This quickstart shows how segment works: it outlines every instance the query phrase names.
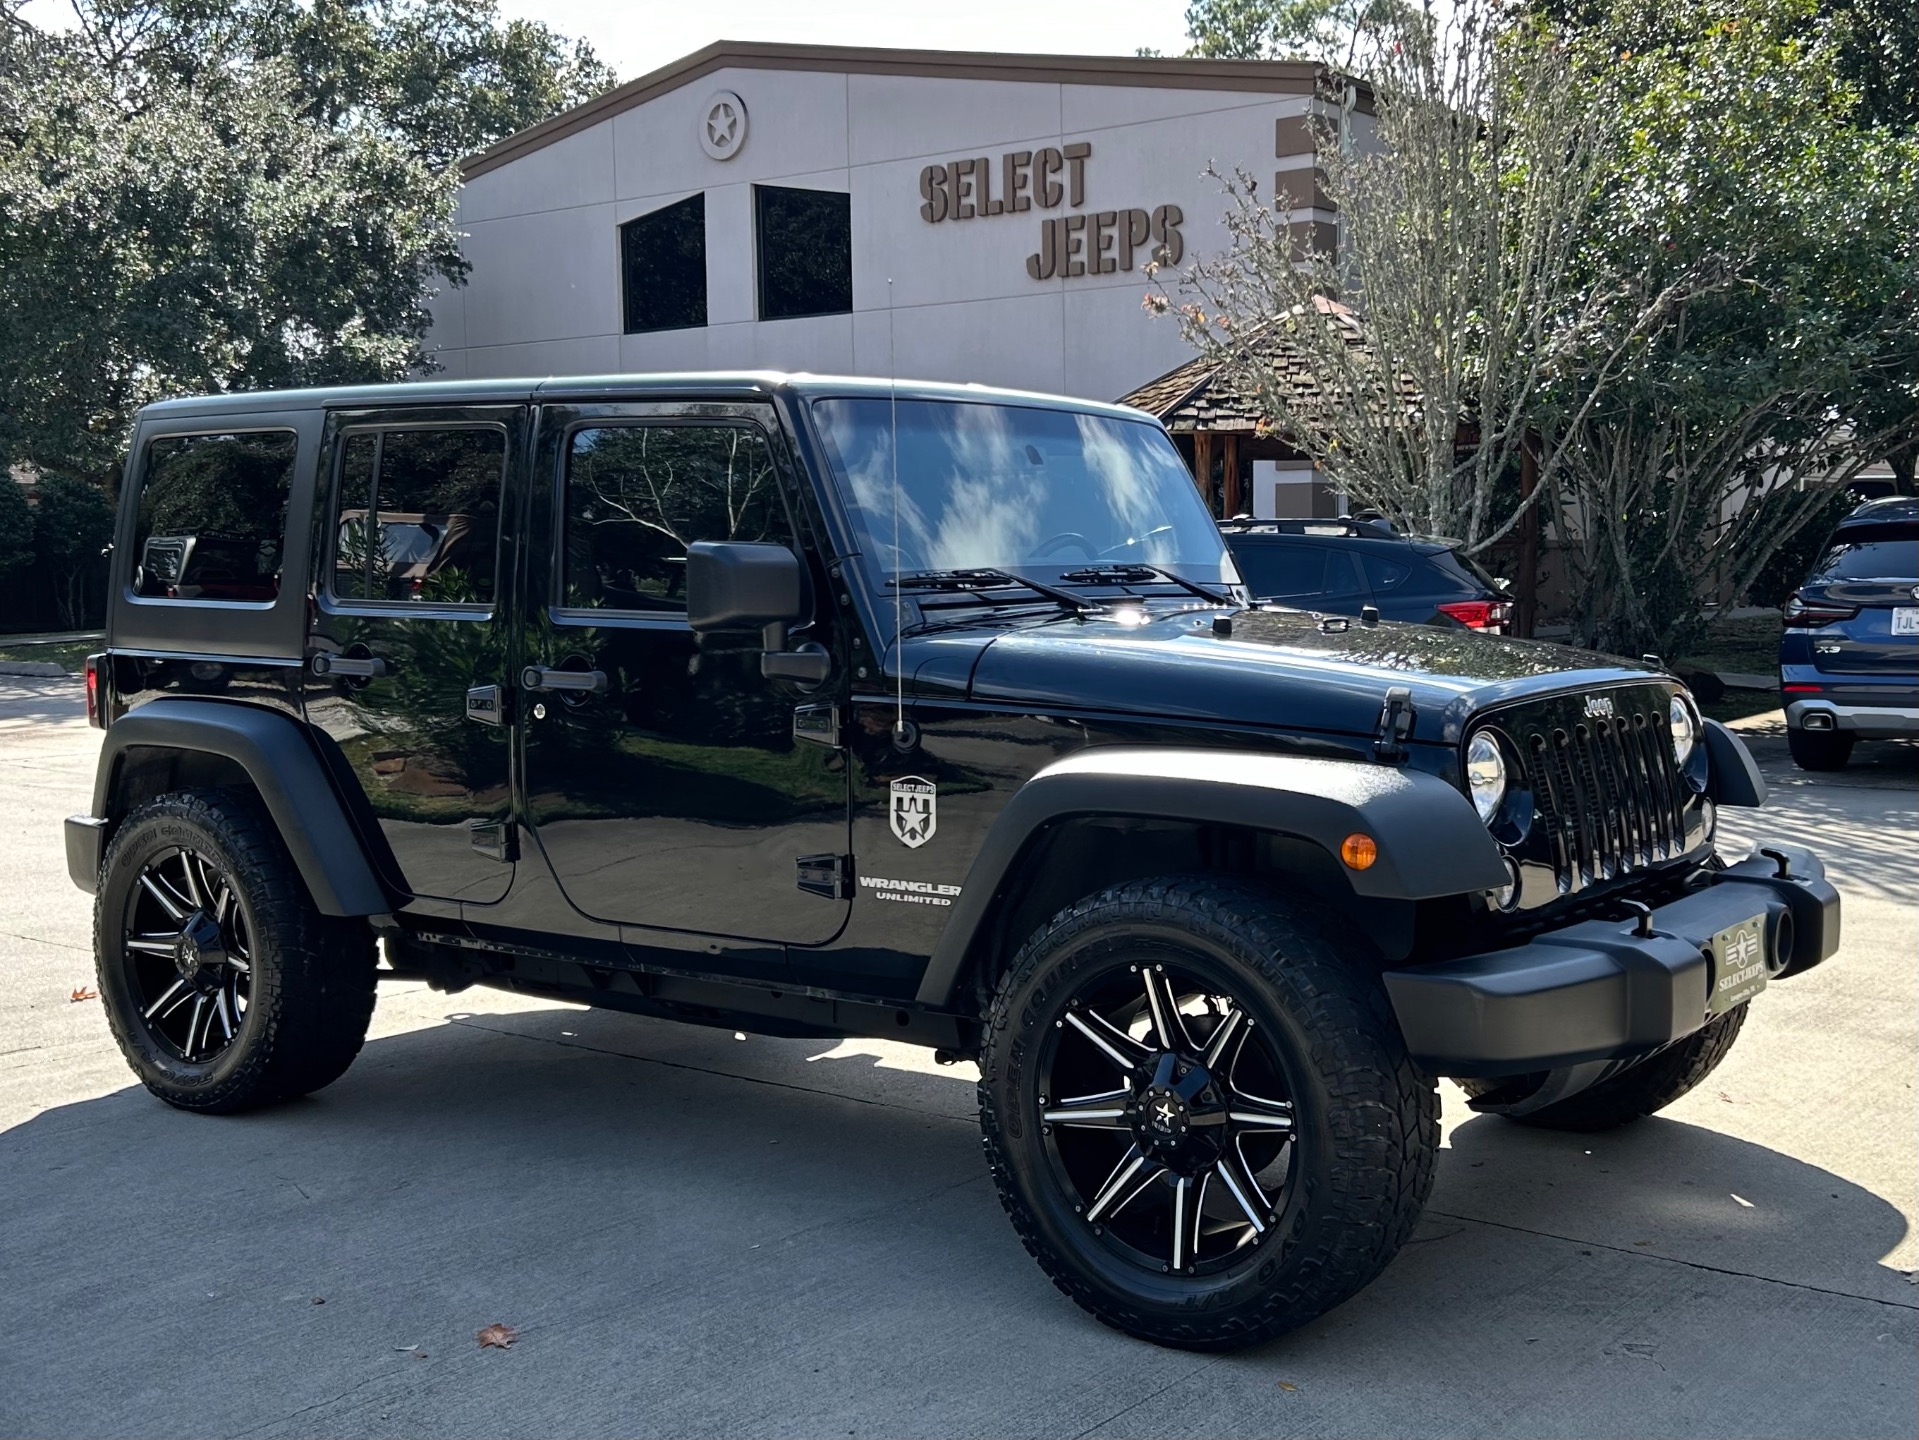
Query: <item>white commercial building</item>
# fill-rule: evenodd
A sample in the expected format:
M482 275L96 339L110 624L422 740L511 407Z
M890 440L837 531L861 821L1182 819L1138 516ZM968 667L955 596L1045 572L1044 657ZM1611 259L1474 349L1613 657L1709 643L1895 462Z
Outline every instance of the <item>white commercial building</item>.
M1308 64L922 52L721 42L516 136L468 162L459 210L470 279L437 298L431 344L448 377L763 368L975 381L1111 400L1191 358L1172 320L1146 313L1147 262L1161 251L1180 261L1224 247L1222 175L1245 171L1261 189L1314 199L1312 109L1319 72ZM1307 205L1290 218L1329 244L1335 216Z

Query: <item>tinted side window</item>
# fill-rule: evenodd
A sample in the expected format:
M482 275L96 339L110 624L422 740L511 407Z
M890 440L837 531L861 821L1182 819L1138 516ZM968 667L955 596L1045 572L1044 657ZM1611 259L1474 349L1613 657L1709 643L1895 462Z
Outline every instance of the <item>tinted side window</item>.
M693 541L791 541L768 443L757 427L727 425L649 425L584 429L573 433L568 447L565 491L563 580L560 603L564 606L659 612L684 612L685 555Z
M341 448L332 593L341 598L447 604L490 603L494 592L500 494L505 470L506 436L494 427L349 432Z
M1234 558L1253 594L1259 597L1300 599L1345 596L1357 593L1358 583L1351 557L1345 552L1309 544L1253 542L1234 549Z
M271 603L278 595L288 497L297 443L292 431L176 436L155 439L147 448L136 521L133 585L137 595L180 600Z
M1391 590L1405 581L1410 572L1409 566L1376 555L1368 554L1362 557L1362 563L1369 586L1375 593Z

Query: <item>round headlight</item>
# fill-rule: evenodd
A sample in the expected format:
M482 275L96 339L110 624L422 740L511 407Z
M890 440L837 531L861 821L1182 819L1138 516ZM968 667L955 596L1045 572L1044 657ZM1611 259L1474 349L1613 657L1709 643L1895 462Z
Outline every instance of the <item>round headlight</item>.
M1482 821L1490 823L1506 794L1508 782L1504 757L1495 739L1488 733L1480 732L1469 742L1466 754L1466 778L1473 803Z
M1691 756L1698 742L1699 724L1688 701L1681 694L1674 694L1670 700L1669 715L1674 757L1677 764L1683 767Z

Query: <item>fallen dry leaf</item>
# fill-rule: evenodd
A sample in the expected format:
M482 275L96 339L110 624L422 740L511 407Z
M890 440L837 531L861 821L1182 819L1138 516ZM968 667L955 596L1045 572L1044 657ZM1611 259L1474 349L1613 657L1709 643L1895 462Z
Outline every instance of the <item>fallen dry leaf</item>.
M84 986L71 990L70 997L70 1003L76 1003L91 1000L98 998L98 991Z
M510 1348L517 1338L517 1331L512 1327L499 1322L483 1327L476 1335L481 1348L494 1347L504 1349Z
M1288 1392L1295 1392L1300 1388L1296 1385L1282 1380L1277 1382L1277 1387Z

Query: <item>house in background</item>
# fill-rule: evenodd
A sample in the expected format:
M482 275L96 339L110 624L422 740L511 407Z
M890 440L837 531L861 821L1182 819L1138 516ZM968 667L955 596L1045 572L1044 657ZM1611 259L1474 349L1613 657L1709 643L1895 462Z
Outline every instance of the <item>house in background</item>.
M1263 191L1315 197L1312 110L1325 73L1305 63L904 51L720 42L509 139L467 162L459 209L470 280L437 296L430 345L448 377L771 368L976 382L1112 400L1191 359L1174 322L1143 310L1151 258L1185 261L1225 246L1223 175L1245 171ZM1323 246L1332 243L1336 216L1310 207L1287 216Z

